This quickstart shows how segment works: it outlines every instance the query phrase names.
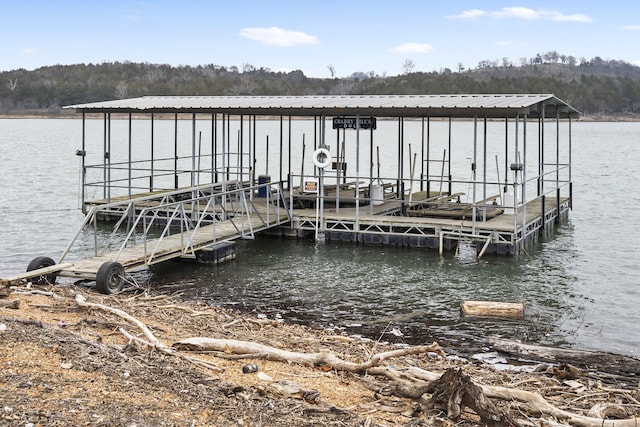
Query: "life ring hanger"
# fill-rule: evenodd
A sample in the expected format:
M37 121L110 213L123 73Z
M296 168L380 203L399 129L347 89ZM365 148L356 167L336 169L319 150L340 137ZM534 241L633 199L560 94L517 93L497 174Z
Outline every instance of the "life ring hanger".
M315 166L321 169L326 169L330 165L332 160L331 158L331 154L329 150L325 148L319 148L313 152L313 162Z

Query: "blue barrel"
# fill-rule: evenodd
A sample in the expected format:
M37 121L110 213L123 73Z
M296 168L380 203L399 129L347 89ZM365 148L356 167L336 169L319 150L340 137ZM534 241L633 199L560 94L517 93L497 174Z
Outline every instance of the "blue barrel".
M263 187L259 187L258 190L257 197L263 197L263 198L267 197L268 192L270 187L269 186L265 186ZM268 175L259 175L258 178L258 184L260 185L270 183L270 176Z

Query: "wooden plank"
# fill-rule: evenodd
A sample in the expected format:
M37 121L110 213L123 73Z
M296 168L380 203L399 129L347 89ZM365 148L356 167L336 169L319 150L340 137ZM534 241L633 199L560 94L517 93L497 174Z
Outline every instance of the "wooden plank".
M64 269L72 265L71 263L64 263L62 264L58 264L51 266L29 271L5 278L0 278L0 284L4 285L8 285L22 281L22 280L32 278L38 276L44 276L52 273L59 272Z

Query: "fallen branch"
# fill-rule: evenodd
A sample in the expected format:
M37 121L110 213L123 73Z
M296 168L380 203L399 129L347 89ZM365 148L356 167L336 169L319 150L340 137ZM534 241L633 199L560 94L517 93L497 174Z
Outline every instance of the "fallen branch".
M15 309L19 309L20 305L20 300L7 301L1 300L0 301L0 308Z
M257 343L228 339L220 339L201 337L195 337L179 341L171 346L177 349L188 351L222 351L230 353L255 355L257 353L263 353L265 359L296 363L304 365L327 365L334 369L357 373L363 372L378 365L386 359L413 354L432 353L444 354L437 342L427 346L419 346L389 351L372 356L366 363L356 363L343 360L330 353L325 352L315 353L304 353L288 351Z
M640 420L635 417L631 419L606 419L580 415L553 406L540 395L536 393L497 386L485 386L481 386L484 393L489 397L499 398L504 400L519 401L523 403L525 409L529 412L546 414L562 420L574 426L589 427L638 427Z
M604 372L609 374L613 374L631 383L635 383L640 372L640 360L634 357L619 355L611 353L559 348L541 346L524 344L513 341L501 340L492 340L491 344L495 350L520 357L535 360L539 360L562 364L570 364L582 368L587 368L590 373L596 371Z
M162 347L167 347L159 341L145 324L122 310L111 307L101 304L87 302L85 297L79 293L75 299L76 303L81 307L96 308L113 313L127 320L137 326L149 340L153 346Z
M141 343L145 345L156 349L166 354L181 358L198 366L214 370L222 373L222 369L210 363L206 362L180 354L170 347L159 341L144 323L132 316L122 310L111 307L101 304L87 302L84 296L78 294L75 299L77 304L82 307L96 308L102 310L113 313L129 321L138 327L148 339L148 341L142 339L134 336L121 327L119 329L120 333L124 335L129 340Z
M131 341L137 342L144 345L152 348L156 348L160 351L166 354L180 358L198 366L213 370L217 372L224 372L224 369L217 366L208 362L186 356L174 351L171 347L165 346L160 347L156 347L151 343L133 335L129 333L123 328L119 328L119 332L124 336Z
M496 398L508 401L516 401L522 403L522 409L528 412L533 413L548 415L567 422L571 425L586 427L638 427L640 424L640 420L636 418L628 419L617 419L607 420L600 418L585 416L573 413L556 407L551 404L539 394L523 390L498 386L479 385L486 396L492 398ZM410 373L416 377L428 381L435 381L441 375L415 367L410 367L404 371Z

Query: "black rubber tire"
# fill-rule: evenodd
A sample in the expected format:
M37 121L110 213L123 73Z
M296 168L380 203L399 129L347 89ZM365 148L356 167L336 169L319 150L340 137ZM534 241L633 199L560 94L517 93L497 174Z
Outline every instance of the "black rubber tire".
M120 292L124 286L125 272L123 266L117 262L105 262L100 267L96 276L96 285L95 287L97 291L103 294L110 294Z
M27 272L55 265L55 261L48 257L44 256L40 256L35 258L28 264L27 268ZM56 272L45 275L32 277L31 282L37 285L41 285L54 284L59 273Z

